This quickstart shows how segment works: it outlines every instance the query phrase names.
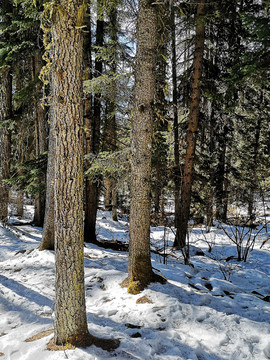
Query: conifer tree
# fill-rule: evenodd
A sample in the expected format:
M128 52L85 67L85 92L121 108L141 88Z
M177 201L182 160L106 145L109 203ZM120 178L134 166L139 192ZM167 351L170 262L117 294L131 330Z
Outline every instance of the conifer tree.
M166 143L166 139L164 135L168 127L168 108L166 100L167 92L167 81L166 76L168 51L169 29L169 3L165 1L164 4L159 4L157 11L158 22L157 35L157 45L156 68L156 79L155 102L153 125L153 144L152 167L152 187L154 195L154 216L157 221L160 215L160 210L161 196L167 180L167 157L168 147Z
M10 172L11 144L11 136L9 128L9 123L12 116L12 82L11 65L8 60L4 60L3 64L0 64L0 146L1 150L0 161L0 221L7 222L8 216L9 187L2 181L9 178ZM2 26L8 27L11 23L12 5L9 0L3 0L1 11L2 22ZM2 44L9 42L9 35L6 33L1 35L0 39Z
M83 234L83 154L82 131L82 51L83 47L81 29L86 5L81 1L61 0L59 6L54 9L54 15L52 19L52 36L54 47L54 65L52 69L52 114L56 140L55 145L55 227L56 287L55 314L55 330L54 341L56 345L62 345L71 344L77 346L85 346L92 343L92 339L88 331L85 304L84 277Z
M151 281L153 277L150 249L150 209L151 203L150 198L151 180L151 157L153 125L153 107L155 91L155 58L157 42L157 16L155 6L153 3L147 0L140 0L137 24L137 42L134 97L134 107L132 121L132 135L131 182L130 230L129 251L129 281L128 292L135 294L144 289Z
M84 238L86 242L96 242L96 219L99 199L100 185L98 181L93 181L90 179L86 179L86 190L85 211L84 234ZM90 129L88 129L89 135L87 138L87 152L97 155L100 150L100 139L101 117L101 92L95 92L93 102L93 109L91 119ZM98 12L97 16L96 35L95 58L94 73L94 77L98 77L102 75L103 69L103 62L102 58L99 54L101 48L102 48L104 40L104 23L102 7L102 2L99 0L97 4Z
M55 140L56 142L55 133L55 124L53 121L55 120L51 113L50 118L49 140L48 149L48 156L46 180L46 194L45 209L43 229L42 237L42 241L39 248L41 250L54 250L55 244L55 240L54 225L55 221L54 214L54 195L55 173Z
M36 147L35 154L37 159L42 155L48 150L47 131L47 110L42 103L42 86L41 82L38 78L43 66L42 55L41 50L37 50L35 54L32 59L33 63L33 76L37 83L35 90L36 91L36 95L34 99L34 113L35 137ZM33 223L37 226L43 226L45 213L45 206L46 196L45 191L39 190L35 196L35 209ZM46 183L45 173L42 176L42 181L45 185Z
M204 0L197 4L196 32L195 37L195 45L193 67L193 72L191 96L189 117L188 122L187 142L184 171L181 189L180 210L179 219L177 222L176 237L174 245L180 248L184 247L186 243L186 237L189 217L191 198L191 194L194 166L194 162L196 143L196 134L198 129L201 93L200 84L201 80L204 50L205 24L205 9L206 5Z
M116 80L118 60L118 55L117 51L118 45L118 30L117 7L117 2L115 1L110 4L109 10L109 19L108 32L109 36L108 51L108 69L109 91L106 107L106 114L103 129L103 151L115 152L117 148L116 143L116 138L117 134L116 130L117 92L117 85ZM105 190L105 208L112 211L112 217L114 221L117 221L117 198L116 179L112 177L108 177L104 180Z
M0 221L7 222L8 216L9 191L9 187L3 181L9 178L10 170L11 144L11 138L9 129L8 122L12 115L12 105L11 101L12 97L12 79L9 67L3 67L0 70L0 145L1 149L0 162Z

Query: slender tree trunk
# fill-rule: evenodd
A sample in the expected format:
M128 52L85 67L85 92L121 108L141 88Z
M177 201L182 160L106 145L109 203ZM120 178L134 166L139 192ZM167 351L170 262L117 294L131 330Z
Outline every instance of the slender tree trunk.
M87 178L86 177L85 192L85 211L84 234L84 238L85 242L89 242L93 243L96 242L96 221L99 197L99 186L98 182L94 182ZM91 120L88 129L89 135L86 142L86 149L87 153L98 154L100 145L100 136L101 114L101 94L96 93L94 97L93 108L93 116L91 116ZM98 18L97 22L96 37L96 46L99 47L103 46L104 36L104 23L103 19ZM96 56L95 63L95 77L99 77L102 73L102 69L103 65L101 60ZM101 7L100 0L99 2L98 2Z
M18 217L23 217L24 211L24 195L23 191L19 191L21 190L17 191L17 213L16 213Z
M210 181L208 185L208 189L206 201L206 229L208 233L213 225L214 214L213 210L214 200L214 184L215 174L214 169L212 164L213 160L212 159L211 164L209 170ZM210 104L211 108L209 116L209 146L208 150L210 155L215 154L215 123L215 119L213 107L213 104Z
M225 204L226 198L225 200L226 195L225 188L225 177L226 159L227 141L227 137L228 129L226 125L224 125L223 130L219 135L218 142L219 146L218 151L218 164L216 170L215 176L216 190L216 219L220 221L226 222L227 217L227 213Z
M11 135L7 125L5 125L0 127L0 145L1 149L0 156L0 221L4 223L8 222L8 214L9 192L9 187L3 183L3 180L9 178L10 172L11 143ZM12 77L9 68L2 68L0 71L0 123L7 121L12 118Z
M0 221L5 224L8 220L9 187L5 184L3 182L4 179L8 179L10 175L11 142L11 134L7 124L2 123L12 118L13 109L12 108L12 77L11 72L9 67L2 67L0 70L0 135L0 206ZM2 17L4 22L8 25L12 22L10 16L13 10L11 0L3 0L1 5L6 12ZM8 34L1 34L1 39L4 41L8 41Z
M131 176L132 180L131 187L130 228L129 255L129 283L128 292L133 293L137 293L144 289L150 282L152 278L152 272L150 248L150 211L151 201L150 197L151 183L151 155L153 124L153 106L155 91L155 80L157 21L157 17L155 8L149 0L140 0L137 24L137 42L134 97L135 101L132 122L132 145Z
M205 0L203 0L197 4L197 17L195 40L195 45L193 67L193 74L190 109L188 121L187 144L183 180L181 186L180 213L179 219L177 223L177 229L175 243L174 245L179 248L183 248L186 243L186 239L190 209L192 184L192 180L194 168L194 163L196 143L196 137L199 121L200 99L201 98L200 83L202 71L204 48L205 26Z
M111 211L112 209L112 182L110 178L106 178L104 182L105 190L105 210L107 211Z
M55 237L54 234L54 195L55 173L55 124L52 122L56 120L52 113L52 109L50 112L50 119L49 142L48 158L47 169L46 194L45 214L42 238L42 240L39 250L54 250Z
M16 215L19 217L23 217L24 213L24 193L22 190L18 189L17 192L17 202L16 200L17 207L17 211ZM16 93L18 93L21 89L21 85L22 81L20 73L20 66L18 66L15 73L15 77ZM23 163L24 159L24 149L19 147L18 151L20 155L19 156L18 162L21 163ZM18 174L21 175L22 170L19 170Z
M56 345L62 345L71 344L77 346L86 346L93 341L88 331L85 304L83 236L83 138L82 127L83 123L82 90L82 52L83 47L81 31L84 16L85 6L82 0L60 0L59 4L56 9L52 21L52 36L54 47L54 65L52 71L52 115L55 128L55 227L56 292L55 307L55 326L54 341Z
M36 88L37 98L35 104L35 110L34 114L35 118L36 147L36 157L43 154L47 151L48 147L47 135L46 122L46 110L41 104L41 95L42 85L40 81L39 81ZM35 200L35 208L34 217L33 221L36 226L43 226L45 213L45 207L46 197L45 193L41 189L37 195L36 193ZM39 74L43 66L42 55L40 50L35 55L33 59L33 65L34 78L38 77ZM46 178L44 175L44 183L46 182Z
M112 186L112 217L113 221L118 221L117 210L118 205L117 198L117 192L116 181L113 181Z
M153 150L152 163L153 173L152 184L154 195L154 218L158 221L160 214L160 202L162 191L167 182L166 170L167 168L167 145L165 140L163 134L168 128L168 120L166 117L166 101L165 97L166 91L166 74L168 49L167 49L169 34L168 28L169 20L169 2L165 2L157 7L157 15L158 19L157 24L157 44L156 75L156 87L154 119L153 121L154 125L153 132L154 132L153 141Z
M117 72L117 43L118 39L117 34L118 29L117 18L117 10L116 3L112 3L109 16L110 21L109 26L110 45L109 54L110 59L109 62L109 76L111 77L111 81L110 92L108 102L107 102L105 122L103 130L103 149L106 151L115 152L117 148L116 141L117 134L116 117L116 105L117 85L115 79ZM109 178L105 179L105 185L106 189L105 196L105 207L112 212L113 221L117 221L117 180L112 176Z
M178 223L180 215L180 204L179 204L181 176L180 170L179 149L179 139L178 116L178 104L177 100L178 96L177 83L177 74L176 47L175 24L175 11L172 3L171 10L171 32L172 54L172 74L173 96L173 119L174 141L174 166L175 168L174 173L175 195L175 224L176 230L179 226Z
M252 217L254 214L254 198L256 190L258 190L258 185L257 166L258 168L257 162L259 150L259 146L260 142L259 142L261 130L261 126L262 122L260 117L259 117L256 124L255 129L254 135L253 150L252 155L253 153L252 165L253 163L252 170L252 177L251 184L249 192L248 213L249 217ZM262 98L261 101L262 103Z

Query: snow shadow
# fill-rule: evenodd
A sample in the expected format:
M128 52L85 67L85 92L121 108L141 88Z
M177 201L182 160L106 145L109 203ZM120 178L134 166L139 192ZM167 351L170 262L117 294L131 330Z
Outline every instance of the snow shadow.
M127 359L135 359L139 360L152 359L161 359L164 357L171 356L174 358L177 356L182 359L194 358L194 353L197 360L224 360L226 359L213 353L209 353L200 345L195 349L185 344L181 339L181 329L178 330L180 334L177 339L172 339L170 333L164 332L162 330L149 327L140 327L140 329L129 329L125 323L118 323L107 317L102 316L98 317L91 312L87 312L88 328L90 333L98 337L103 337L107 338L108 333L112 334L112 338L120 340L120 346L115 353L116 358ZM138 338L133 337L134 334L139 332L142 336ZM83 352L90 353L90 348L86 349L82 349ZM106 355L103 359L107 359Z
M17 312L19 315L22 321L30 324L38 322L40 324L52 324L52 320L49 318L43 317L27 309L27 307L12 303L13 302L9 301L0 294L0 303L5 311L5 313L10 312Z
M213 295L210 291L198 289L194 290L191 285L189 292L182 287L190 286L178 280L180 286L177 286L172 283L168 282L164 285L154 284L149 284L149 289L158 293L168 295L178 301L179 304L193 305L202 308L207 308L215 310L218 313L228 315L226 316L235 315L259 323L270 323L270 313L266 312L258 314L258 309L256 305L256 302L264 303L267 308L270 305L252 294L242 293L234 293L226 292L226 289L220 289L220 295ZM162 270L162 275L166 277L170 281L165 271ZM230 285L229 281L227 285ZM226 284L223 280L222 282Z
M0 283L5 287L9 289L18 295L25 298L31 302L35 302L37 305L42 306L49 306L51 309L53 305L53 301L48 298L29 288L12 279L7 278L6 276L0 275Z

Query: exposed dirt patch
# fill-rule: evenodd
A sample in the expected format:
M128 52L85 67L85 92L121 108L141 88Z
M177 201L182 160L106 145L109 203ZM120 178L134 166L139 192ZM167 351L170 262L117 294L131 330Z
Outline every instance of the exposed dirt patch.
M69 350L75 349L75 346L72 345L68 343L69 344L61 345L56 345L54 341L54 339L53 337L47 345L47 350L52 351L61 351L71 349Z
M47 336L53 333L54 331L54 329L49 329L51 330L47 330L39 333L35 335L30 338L26 339L25 342L32 342L38 340Z
M129 279L127 277L125 280L124 279L120 285L122 288L127 288L129 283Z
M150 299L145 296L142 297L138 299L137 299L136 303L139 304L149 303L153 304L153 303Z
M97 347L101 348L106 351L111 352L118 348L120 344L120 340L98 338L89 334L89 337L88 337L86 342L85 342L79 346L85 348L90 346L93 345ZM47 349L51 351L61 351L70 349L74 349L77 347L69 343L64 344L66 345L55 345L54 338L47 344Z

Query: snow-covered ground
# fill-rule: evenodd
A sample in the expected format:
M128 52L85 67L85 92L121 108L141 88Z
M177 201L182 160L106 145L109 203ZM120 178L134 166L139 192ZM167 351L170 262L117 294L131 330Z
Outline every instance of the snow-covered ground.
M260 248L263 241L268 235L263 230L256 240L256 244L246 263L234 260L226 261L231 255L236 256L236 249L220 228L214 227L209 234L203 234L201 228L193 228L190 235L191 253L191 265L184 265L180 252L164 251L170 254L165 265L161 254L153 253L152 258L153 267L169 280L165 285L153 283L139 295L130 295L119 285L127 276L128 253L109 250L89 244L85 246L85 273L87 313L90 332L98 337L120 339L121 343L118 349L111 353L92 346L86 349L79 349L54 352L46 350L46 346L53 334L36 339L36 335L53 328L54 290L54 251L38 251L41 238L41 229L26 225L16 227L16 233L0 226L0 355L2 360L53 360L64 359L81 360L108 359L201 360L235 360L248 359L257 360L270 359L270 241ZM128 241L128 224L123 221L115 223L108 212L100 212L98 218L98 234L101 239ZM163 248L164 236L167 243L172 245L173 235L171 231L162 227L151 228L151 239L153 248ZM208 245L206 240L213 245L212 253L208 253ZM149 302L136 302L145 295Z

